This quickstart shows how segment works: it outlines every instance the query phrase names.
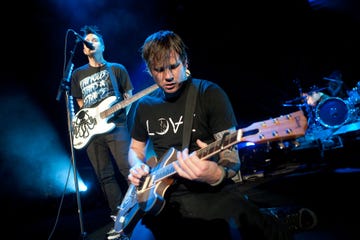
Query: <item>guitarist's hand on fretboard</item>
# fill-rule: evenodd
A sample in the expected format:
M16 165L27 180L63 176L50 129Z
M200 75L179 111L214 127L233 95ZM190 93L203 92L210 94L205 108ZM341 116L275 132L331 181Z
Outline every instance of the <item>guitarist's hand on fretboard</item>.
M204 160L206 161L201 161L199 157L197 156L195 152L189 155L188 149L177 152L177 162L174 162L174 168L178 174L180 176L187 179L192 180L204 182L211 184L215 183L220 180L223 176L223 172L216 162L210 161ZM200 148L203 148L207 146L207 144L197 139L197 143Z

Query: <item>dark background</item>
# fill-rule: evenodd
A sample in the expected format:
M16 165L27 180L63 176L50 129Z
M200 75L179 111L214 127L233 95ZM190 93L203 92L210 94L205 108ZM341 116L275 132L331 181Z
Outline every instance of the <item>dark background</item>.
M83 25L98 25L104 37L106 47L105 60L119 62L126 66L133 81L135 93L154 83L144 71L139 49L145 38L150 34L161 29L172 29L182 37L189 49L190 69L194 77L212 80L225 89L233 104L241 128L252 123L298 110L298 107L283 107L284 102L298 97L301 90L305 92L312 86L324 87L328 82L322 79L335 70L340 70L347 86L353 88L360 79L359 3L354 0L309 1L304 0L244 1L193 1L187 0L165 1L156 0L122 1L54 1L38 0L19 3L13 1L2 7L1 23L2 62L1 99L1 175L3 179L1 183L3 206L16 206L10 214L23 210L15 200L39 199L39 205L50 202L55 208L64 187L63 172L67 171L71 154L69 143L65 97L62 93L60 100L56 99L60 84L64 78L64 69L72 52L75 67L86 63L81 44L74 49L76 38L72 33L66 34L69 28L79 33ZM80 152L76 152L78 168L88 187L97 186L92 171L84 155ZM56 166L58 159L65 163ZM100 196L97 188L93 194ZM299 87L295 82L301 82Z
M194 76L209 79L218 83L229 93L240 122L245 124L294 110L281 106L284 101L298 97L299 89L293 80L299 80L304 92L312 85L323 86L327 83L323 78L338 69L342 71L344 80L349 87L354 87L359 80L359 38L357 32L359 28L359 20L357 14L358 4L351 0L341 1L323 1L323 5L317 6L313 0L312 5L305 0L283 1L254 1L242 2L224 1L215 3L200 1L195 4L190 1L141 1L79 1L73 2L39 1L24 7L30 9L23 14L13 13L23 19L19 23L6 24L3 38L6 57L7 83L20 84L51 118L55 108L59 111L63 110L61 103L54 102L65 65L64 54L68 59L76 39L72 32L66 37L66 29L72 29L81 34L80 28L85 24L98 25L102 31L106 45L105 56L107 60L121 62L127 67L134 83L136 92L152 83L146 74L140 58L139 49L146 36L160 29L171 29L181 35L189 48L190 60L190 69ZM82 46L78 46L75 52L73 61L76 67L86 62L86 58L82 55ZM61 117L56 116L53 122L58 127L64 126Z

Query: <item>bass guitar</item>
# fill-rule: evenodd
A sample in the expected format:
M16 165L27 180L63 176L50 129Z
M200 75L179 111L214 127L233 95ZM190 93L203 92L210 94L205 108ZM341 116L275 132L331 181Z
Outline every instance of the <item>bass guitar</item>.
M114 227L115 231L121 234L126 235L130 234L136 223L146 214L158 214L163 208L165 204L164 196L167 189L175 180L170 177L176 173L173 165L177 160L177 152L175 148L170 148L155 166L151 168L150 172L144 179L142 184L137 187L131 184L120 206L115 222ZM305 135L307 127L307 120L302 110L268 120L254 123L250 126L225 135L222 139L211 143L204 148L199 149L194 153L202 160L208 159L221 151L241 142L267 143L273 141L280 141L297 138Z
M158 84L155 84L135 94L131 97L120 102L116 103L117 98L116 96L112 96L105 99L97 106L92 108L84 108L78 111L74 117L72 121L73 129L73 144L75 149L81 149L85 147L88 143L95 135L105 133L110 131L114 129L116 124L108 121L117 111L125 108L142 97L152 92L158 88Z

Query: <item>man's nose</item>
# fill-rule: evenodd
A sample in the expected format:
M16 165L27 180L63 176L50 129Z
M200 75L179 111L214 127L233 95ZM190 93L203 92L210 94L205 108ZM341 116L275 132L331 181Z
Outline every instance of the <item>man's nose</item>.
M164 70L165 76L165 80L169 82L173 80L174 79L174 75L171 69L167 68Z

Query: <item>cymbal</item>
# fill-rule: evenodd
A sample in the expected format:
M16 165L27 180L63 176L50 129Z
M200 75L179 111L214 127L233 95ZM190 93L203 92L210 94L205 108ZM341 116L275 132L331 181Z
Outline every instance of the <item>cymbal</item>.
M342 81L340 80L330 78L324 77L323 76L323 80L325 80L335 82L342 83Z
M326 89L326 87L321 87L323 88L316 88L312 89L308 92L306 93L309 93L318 92Z
M283 104L282 105L282 106L287 107L303 107L307 105L306 103L300 104L293 104L285 103Z
M297 101L302 101L306 99L308 97L306 96L298 96L300 97L296 97L296 98L285 101L285 104L289 104ZM305 93L308 94L312 94L314 92L318 92L326 89L326 87L319 88L317 87L312 89L309 91ZM292 105L290 106L294 106L296 105Z

